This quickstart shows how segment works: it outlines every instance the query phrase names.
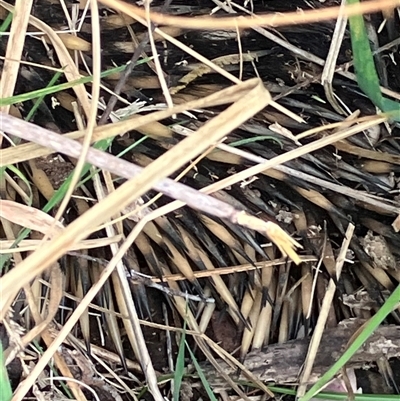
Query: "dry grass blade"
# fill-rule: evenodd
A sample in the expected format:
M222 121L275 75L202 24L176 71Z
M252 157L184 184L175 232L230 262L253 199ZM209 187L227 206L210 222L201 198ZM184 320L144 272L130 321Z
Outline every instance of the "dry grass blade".
M85 240L80 242L71 248L70 250L73 251L88 249L101 248L107 246L114 243L118 243L122 239L122 235L115 235L117 236L102 238ZM43 244L43 240L37 240L33 239L31 240L23 240L19 242L18 249L21 252L33 251ZM0 254L7 254L15 252L14 246L16 241L4 240L0 242Z
M49 234L49 229L54 225L55 221L52 217L38 209L20 204L16 202L7 200L0 199L0 216L14 223L27 228L38 231L44 234ZM63 227L60 222L55 225L55 233L62 233Z
M150 363L147 367L147 375L151 375L149 379L152 384L156 383L155 377L155 373L150 360L147 349L143 348L138 348L138 341L136 337L136 333L140 333L142 344L144 341L140 328L140 324L135 311L135 307L128 284L124 264L120 261L116 265L116 270L111 276L113 284L114 293L120 312L130 318L122 320L126 331L127 336L137 358L143 366ZM95 189L99 200L104 199L105 195L103 187L99 176L97 174L94 178ZM110 329L116 338L117 336L116 332L119 331L115 316L106 318ZM121 232L122 230L117 224L113 225L108 224L105 229L108 236L111 237L115 235L116 231ZM109 172L102 172L109 192L115 191ZM121 358L123 366L126 366L122 344L118 341L114 342ZM118 244L112 244L110 248L114 257L118 252L119 248ZM107 287L109 298L110 306L112 306L112 295L110 286ZM158 393L158 388L150 388L153 394L157 393L157 397L161 397Z
M162 180L154 188L174 198L180 199L194 208L208 212L218 217L224 218L266 235L273 240L283 253L293 259L297 263L301 262L294 250L299 245L284 232L280 227L273 223L263 221L244 212L239 212L226 204L215 199L211 199L182 185L170 180ZM181 154L189 158L195 153L197 148L200 153L206 148L201 147L205 145L204 141L199 142L197 138L203 135L211 130L216 138L230 131L227 121L231 124L237 124L240 113L246 111L252 114L264 106L259 100L267 90L258 84L254 87L255 93L253 89L236 104L218 116L219 121L211 120L194 135L186 139ZM79 155L81 146L77 143L52 133L36 126L33 130L39 130L41 135L32 135L28 132L13 131L16 136L21 135L25 138L44 144L52 143L52 147L61 152L74 156ZM129 163L92 149L88 153L87 160L93 164L122 176L131 177L139 173L141 169ZM168 166L177 161L166 153L162 158ZM13 119L12 125L24 125L25 123ZM244 86L257 82L257 79L240 84ZM114 168L116 163L123 168ZM231 118L232 113L236 118ZM260 90L260 95L256 92ZM275 163L271 161L271 166Z
M152 54L154 59L154 63L155 69L164 97L169 108L173 108L173 104L171 96L161 65L155 43L153 35L153 27L150 20L150 8L151 0L145 0L144 4L146 12L146 19L148 30L148 35Z
M272 169L265 173L273 173L273 170L281 171L289 176L297 177L307 182L318 185L322 188L325 188L345 195L374 206L386 210L388 213L397 215L400 211L398 207L388 204L386 199L375 195L371 195L365 192L341 185L336 184L305 173L302 171L291 168L284 165L276 165ZM231 164L241 164L242 162L240 158L260 164L266 163L267 159L225 144L218 144L217 148L231 154L241 156L238 160L231 159L224 155L217 161L222 161ZM382 158L396 156L369 150L358 148L362 151L370 152ZM343 149L348 146L352 146L345 140L342 141L334 142L334 146L338 148L343 144ZM365 121L365 117L361 119L358 119L353 123ZM338 124L331 124L337 128ZM355 145L354 149L358 149ZM340 123L339 126L344 124ZM306 135L308 131L304 133Z
M262 164L259 164L231 176L212 185L212 190L216 190L247 179L268 169L275 165L284 163L295 158L314 151L323 147L341 140L364 130L372 126L378 125L388 120L385 116L377 116L376 119L368 122L362 123L353 127L343 130L322 138L280 155Z
M238 78L224 69L219 65L209 60L205 57L164 32L160 28L155 28L154 31L156 33L172 44L183 50L187 54L192 56L210 68L214 71L225 77L235 84L240 84L241 82ZM302 118L281 105L278 104L271 99L270 99L269 103L270 105L291 118L300 123L305 121ZM136 14L134 18L139 22L149 28L150 26L149 15L146 9L145 18L142 18L137 15ZM165 86L163 83L163 78L160 77L160 82L163 89L164 96L166 97L168 105L171 106L172 101L168 100L170 96L169 91L167 94ZM236 25L236 20L235 23L235 28L239 28ZM159 71L159 67L157 70ZM159 76L161 75L157 73Z
M214 187L220 188L224 186L247 178L271 167L278 162L283 162L297 156L344 138L377 123L385 121L386 117L381 117L371 122L362 123L357 126L343 132L339 132L329 137L323 138L293 151L280 156L262 165L255 166L220 182L212 186L211 190L216 190ZM234 221L240 224L265 234L267 232L269 237L278 245L283 253L288 255L297 262L300 262L292 248L297 244L289 238L278 226L266 223L245 213L235 214ZM199 147L197 138L203 134L203 130L206 132L212 128L214 134L210 139L214 142L226 127L223 127L230 112L240 113L243 109L241 104L238 108L237 103L231 108L219 115L220 120L216 122L213 120L207 124L194 135L181 142L174 150L178 148L177 153L182 148L183 154L190 159L196 153L195 146ZM259 109L263 107L258 100L260 96L255 96L250 90L250 95L244 96L241 100L246 105L254 104L256 98L258 103L255 107ZM29 132L20 133L24 130L18 129L16 133L14 128L13 133L17 135L22 135L26 138L37 141L42 139L46 144L48 141L44 135L33 135L28 138ZM171 158L171 152L167 152L157 162L173 166L175 156ZM73 155L79 154L79 144L71 142L70 148L76 147ZM200 209L202 204L192 200L187 202L189 205L195 203L195 207ZM65 139L60 137L64 140L62 144L58 149L62 152L66 152ZM168 194L170 192L159 184L156 189ZM100 165L106 169L110 170L110 163ZM220 217L228 217L233 218L231 214L231 207L228 216L219 214ZM171 197L179 197L178 191L175 190ZM6 117L12 120L12 125L17 125L17 120ZM196 151L202 152L207 144L203 143L203 147ZM46 130L35 127L35 130L39 130L48 134ZM129 196L126 192L126 205L129 203ZM98 151L100 157L105 159L105 155ZM266 90L256 85L255 87L262 91ZM18 125L24 125L25 123L18 121ZM87 154L96 153L96 152L92 150ZM155 165L155 162L145 170ZM55 141L51 140L54 148ZM174 183L175 189L179 185ZM121 175L122 171L115 172ZM89 162L95 163L89 158ZM53 134L54 139L58 136Z
M276 259L269 261L260 262L256 262L252 264L246 264L235 266L215 268L211 270L207 271L195 271L193 275L197 278L203 278L229 274L241 272L248 272L253 270L262 269L262 270L267 269L287 263L287 259L284 258L280 259ZM167 281L176 281L185 280L185 276L181 274L173 274L169 275L163 276L163 279L152 277L153 282L160 282L165 279ZM306 262L317 261L317 259L311 255L309 256L299 256L302 263Z
M355 226L350 223L346 231L346 235L336 262L336 275L335 279L331 278L322 304L320 313L309 347L303 371L300 378L300 384L297 391L297 396L302 397L305 393L314 362L323 333L326 322L336 288L335 282L340 276L344 262L345 262L346 254L352 238Z
M86 311L88 306L92 300L105 283L114 270L121 257L126 250L124 247L110 262L110 263L102 273L98 281L88 292L77 307L74 312L61 330L56 338L52 341L46 341L47 349L37 364L26 379L22 382L14 394L13 401L22 401L30 387L31 387L52 357L54 357L61 371L64 372L63 366L64 362L56 352L58 348L70 333L82 314ZM86 397L77 396L75 392L74 395L80 400L84 400ZM137 333L137 340L141 342L141 337L139 333ZM71 377L71 375L63 374L66 376ZM71 385L72 389L76 387ZM157 399L161 401L158 397Z
M373 160L382 161L398 165L400 165L400 156L390 154L386 152L380 152L373 150L365 149L355 145L351 144L346 141L340 141L335 144L335 147L339 150L347 153L356 155L357 157L361 157Z
M13 324L26 330L6 349L7 362L20 358L25 371L12 401L46 397L48 388L40 388L40 379L54 366L66 379L69 389L56 382L49 391L85 401L86 386L93 386L96 399L107 398L137 400L139 394L160 401L173 394L173 398L194 398L184 390L189 379L197 389L200 379L211 399L213 392L225 400L235 392L244 400L273 395L266 381L298 388L299 397L335 360L340 338L349 338L340 327L342 319L373 317L400 279L396 264L400 243L390 224L400 210L396 192L400 163L395 139L399 129L386 114L379 114L357 88L348 37L343 38L348 13L400 6L400 0L369 0L348 8L344 0L333 2L223 2L216 0L202 4L174 4L167 0L135 2L128 0L40 0L26 0L26 7L23 54L12 61L20 67L14 100L25 99L11 107L20 111L18 120L0 110L0 129L25 143L0 149L0 167L5 171L0 209L0 261L4 260L0 280L0 326ZM381 81L383 93L399 90L395 41L375 49L376 59L387 56ZM0 51L0 70L4 64L12 6L25 7L21 0L0 0L0 17L5 39ZM174 338L179 347L195 345L191 358L207 361L194 371L180 352L174 364ZM38 339L45 348L28 367L19 350L30 352ZM370 242L387 246L390 260L379 263ZM383 325L396 321L393 333L400 331L400 305ZM384 22L376 34L379 44L388 42ZM317 18L324 23L272 28ZM343 239L350 220L357 228L356 236ZM67 187L78 158L75 178L85 173L76 189L76 181ZM21 227L30 230L29 239L14 240ZM90 358L113 343L114 354ZM381 15L367 22L376 30ZM45 70L47 63L59 67ZM83 341L73 340L72 331ZM3 104L13 101L8 95Z
M269 222L265 222L237 210L223 202L208 197L192 189L171 180L160 180L153 188L174 198L181 199L185 203L199 210L202 210L218 217L227 219L251 229L258 231L272 239L280 248L284 254L289 256L298 264L300 261L294 249L298 244L287 235L280 227L273 223ZM22 136L26 139L30 139L37 142L40 141L43 145L50 144L57 150L75 157L79 154L81 146L76 142L69 140L42 128L35 126L31 128L31 132L20 128L15 131L15 126L23 127L30 124L11 118L12 124L8 126L14 126L13 132L15 136ZM139 174L142 169L132 164L101 152L92 148L88 153L88 161L97 166L113 172L118 175L128 178ZM194 142L198 142L195 135L204 135L203 133L212 128L217 135L222 133L224 129L221 124L209 123L190 138L193 145L186 146L185 153L189 158L192 151L194 152ZM224 114L220 114L223 121L234 122ZM2 126L6 127L6 119L9 117L3 117L4 122ZM241 99L248 105L249 103L246 97ZM168 160L164 163L171 163L175 160ZM35 132L41 131L38 135L32 134ZM240 106L238 112L244 109ZM253 101L259 97L252 97ZM258 103L257 107L262 106Z
M346 114L336 99L333 90L332 82L336 67L337 58L341 47L346 28L347 22L347 18L341 14L338 17L335 27L330 48L325 63L323 72L321 78L321 83L324 87L325 94L328 100L334 109L340 114ZM342 0L341 7L341 11L345 6L345 0Z
M11 27L10 36L7 45L5 60L0 82L0 93L2 97L12 96L14 92L14 89L19 71L19 65L25 41L25 36L28 24L29 17L33 3L33 0L17 0L15 6L15 10L13 16L13 21ZM0 112L9 113L10 106L4 106L0 108ZM4 137L0 136L0 145L3 138Z

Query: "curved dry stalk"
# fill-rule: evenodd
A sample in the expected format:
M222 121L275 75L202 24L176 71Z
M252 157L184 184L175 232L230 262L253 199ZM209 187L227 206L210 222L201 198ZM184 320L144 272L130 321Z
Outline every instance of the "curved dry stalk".
M307 10L300 13L297 11L293 12L268 14L256 17L258 19L242 17L238 18L218 18L208 17L198 18L166 15L154 12L150 13L151 21L159 25L170 25L182 28L192 29L211 30L245 28L251 28L255 26L270 26L274 27L286 25L304 24L308 23L324 21L337 18L341 14L340 7L326 7L326 8ZM352 5L347 5L344 9L344 14L348 16L371 13L386 10L391 10L400 4L400 0L375 0ZM124 2L119 0L101 0L101 2L109 7L126 14L136 20L145 18L146 14L144 9Z
M51 269L50 278L51 287L50 296L47 308L47 316L31 330L22 337L18 347L10 347L3 353L6 360L6 366L13 360L18 352L25 347L45 330L49 327L48 326L56 315L58 311L63 295L63 290L62 292L64 276L58 264ZM63 372L64 375L67 372Z

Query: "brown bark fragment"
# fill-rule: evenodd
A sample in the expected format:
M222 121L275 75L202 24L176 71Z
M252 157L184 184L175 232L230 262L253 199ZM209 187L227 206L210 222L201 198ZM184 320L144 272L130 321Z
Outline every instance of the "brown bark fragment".
M274 344L263 350L249 353L244 362L245 367L258 377L261 381L281 383L296 383L301 368L305 360L310 338L289 341L283 344ZM350 339L363 322L359 319L350 319L340 323L336 328L327 330L323 335L312 373L309 382L314 382L332 366L339 358L346 348ZM381 357L391 358L400 356L400 326L388 325L379 328L358 351L346 366L357 368L370 366L375 360ZM202 368L210 384L216 389L224 389L224 381L217 376L212 366L205 364ZM226 373L237 376L236 371L223 361L219 360L220 365ZM235 379L247 381L243 375Z

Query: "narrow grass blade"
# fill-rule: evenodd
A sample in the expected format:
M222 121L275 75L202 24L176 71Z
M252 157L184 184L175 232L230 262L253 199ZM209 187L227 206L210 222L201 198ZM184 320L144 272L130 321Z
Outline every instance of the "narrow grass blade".
M70 184L72 177L73 172L70 175L43 208L42 210L45 212L49 212L62 200ZM104 151L108 149L112 142L114 138L107 138L107 139L99 141L92 146L95 148ZM16 247L18 243L29 235L30 231L29 229L25 229L20 232L12 247ZM122 157L122 155L129 151L134 147L146 140L147 136L142 137L142 138L131 145L126 149L125 149L116 156ZM10 255L0 255L0 272L1 274L6 263L11 257ZM81 178L86 176L85 175L89 172L92 165L87 163L84 167L81 173ZM80 181L80 185L84 184L87 181L92 177L90 176ZM0 176L6 168L10 168L10 166L0 168Z
M25 176L23 172L13 165L10 165L5 168L7 168L15 175L25 184L29 191L29 201L28 206L31 206L33 201L33 193L31 184L27 178ZM5 170L1 169L0 172L0 177L1 177Z
M283 144L280 140L275 137L271 136L263 135L262 136L258 136L244 139L229 143L229 146L235 147L239 147L250 143L268 140L271 140L277 143L282 148L283 148Z
M380 87L379 80L370 46L368 37L364 21L364 17L361 15L354 15L349 18L352 48L353 53L354 65L358 84L363 91L376 106L384 112L391 114L391 118L396 121L400 121L400 103L391 100L383 97ZM347 0L347 3L352 4L359 3L359 0Z
M202 383L211 401L218 401L213 392L201 368L195 356L187 343L186 342L186 346L188 350L197 372Z
M185 370L185 354L186 322L185 320L182 334L181 339L179 346L179 350L176 363L174 375L173 400L174 401L180 401L180 390Z
M3 401L7 401L11 400L12 395L12 391L10 383L5 365L5 363L3 355L3 350L1 342L0 343L0 399Z
M89 83L93 81L93 76L89 75L91 76L86 76L79 79L50 87L48 87L37 90L14 96L0 99L0 106L4 106L26 101L58 92L64 90L69 89L77 85L82 84ZM105 71L101 73L101 78L104 78L114 73L121 72L125 71L126 65L116 67ZM137 61L137 65L139 65L148 62L149 58Z
M44 99L46 95L44 94L43 94L37 98L32 108L29 112L28 115L25 120L30 121L35 114L39 106ZM63 73L59 71L54 74L54 75L50 81L46 88L51 88L55 86L55 84L58 80L62 74Z
M384 320L395 308L400 302L400 284L393 292L376 314L372 317L358 336L333 366L322 376L300 400L301 401L308 401L316 395L335 375L352 357L355 353L365 342Z
M11 23L13 18L13 14L11 13L9 13L6 18L3 22L0 27L0 33L5 32L9 27ZM0 36L1 38L1 34Z
M354 401L398 401L398 395L378 394L354 394ZM348 401L348 393L339 393L321 392L314 398L317 400L345 401ZM267 386L270 390L277 394L296 395L296 391L291 389L287 388L272 386Z
M72 172L64 182L61 187L57 190L53 196L42 209L45 212L49 212L62 200L66 193L72 179ZM104 151L110 146L114 138L108 138L98 142L93 145L94 148ZM19 234L12 247L16 247L20 241L26 238L29 234L31 230L27 229L23 229ZM0 255L0 272L2 272L6 263L11 257L11 255ZM91 167L91 164L87 163L82 170L81 177L85 176L89 171ZM1 175L1 168L0 173Z

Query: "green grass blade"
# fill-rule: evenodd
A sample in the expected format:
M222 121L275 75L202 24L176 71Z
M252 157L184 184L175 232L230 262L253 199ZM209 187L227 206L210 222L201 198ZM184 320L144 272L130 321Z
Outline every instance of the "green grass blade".
M3 22L0 27L0 33L2 33L6 31L9 27L11 23L13 18L13 14L11 13L9 13L6 18ZM0 37L4 36L6 35L0 35Z
M382 101L382 94L380 88L379 79L376 70L375 65L371 51L367 33L363 17L363 15L357 15L349 18L352 48L354 60L354 64L356 71L357 81L360 87L374 104L380 105ZM359 3L359 0L348 0L347 3L352 4Z
M148 140L148 136L143 136L143 137L133 143L116 155L116 157L120 158L121 157L130 151L141 143L143 143L147 138ZM94 175L99 173L102 169L95 169L91 174L87 176L81 181L77 184L77 188L84 184L88 181L93 178Z
M391 119L397 122L400 122L400 103L398 102L393 101L384 97L382 99L382 109L383 111L388 113L391 115Z
M32 108L25 119L26 121L30 121L35 114L40 104L44 99L46 95L44 94L43 94L37 98ZM58 80L62 74L63 73L59 71L54 74L54 75L50 81L46 88L51 88L55 86L55 84Z
M213 392L201 368L195 356L187 343L186 342L186 346L188 350L190 355L200 379L207 393L207 394L211 401L218 401Z
M22 171L13 165L10 165L5 168L7 168L21 180L25 184L29 191L27 202L27 206L32 206L33 198L33 194L32 187L29 181L25 176ZM1 177L5 170L2 168L0 171L0 175Z
M0 98L0 106L4 106L13 104L23 102L58 92L64 90L69 89L79 84L84 84L92 82L94 76L90 75L82 78L61 84L48 87L37 90L14 96L5 98ZM101 73L101 78L104 78L114 73L125 71L126 65L116 67L105 71ZM137 61L137 65L143 64L149 60L149 58Z
M5 363L3 355L3 350L1 342L0 343L0 399L3 401L7 401L11 400L12 396L12 391L10 383L5 365Z
M185 352L186 324L186 320L185 320L182 334L179 346L179 351L177 357L174 375L173 401L180 401L180 390L183 378L185 371Z
M348 18L349 19L350 30L354 64L358 85L373 103L381 110L386 113L390 113L392 119L396 121L400 121L400 103L384 98L381 92L379 80L370 46L368 37L364 21L364 17L361 15L355 15ZM359 0L347 0L347 4L354 4L359 3Z
M24 175L18 168L13 165L7 165L9 166L4 166L0 168L0 177L2 177L7 168L11 171L21 179L29 189L29 201L28 205L31 206L33 196L31 186L29 182ZM45 95L41 95L43 96L38 97L35 102L32 108L25 119L28 122L34 115L41 102L44 100ZM46 88L52 88L61 75L61 72L57 72L52 78ZM14 144L18 144L21 140L17 137L15 141L14 139ZM2 264L0 260L0 273ZM10 13L8 17L13 16ZM0 26L0 31L2 29Z
M301 401L308 401L316 395L335 375L351 358L355 353L366 341L379 326L383 321L395 308L400 302L400 285L399 285L379 310L369 321L362 331L334 365L322 376L300 400Z
M239 147L250 143L268 140L271 140L275 142L283 149L283 145L282 141L277 138L272 136L262 135L263 136L258 136L239 140L229 143L229 146L235 147Z
M399 398L398 395L378 394L354 394L354 401L398 401ZM347 393L321 392L314 398L317 400L346 401L348 401L349 397ZM296 391L291 389L273 386L267 386L271 391L277 394L293 395L294 396L296 395Z

